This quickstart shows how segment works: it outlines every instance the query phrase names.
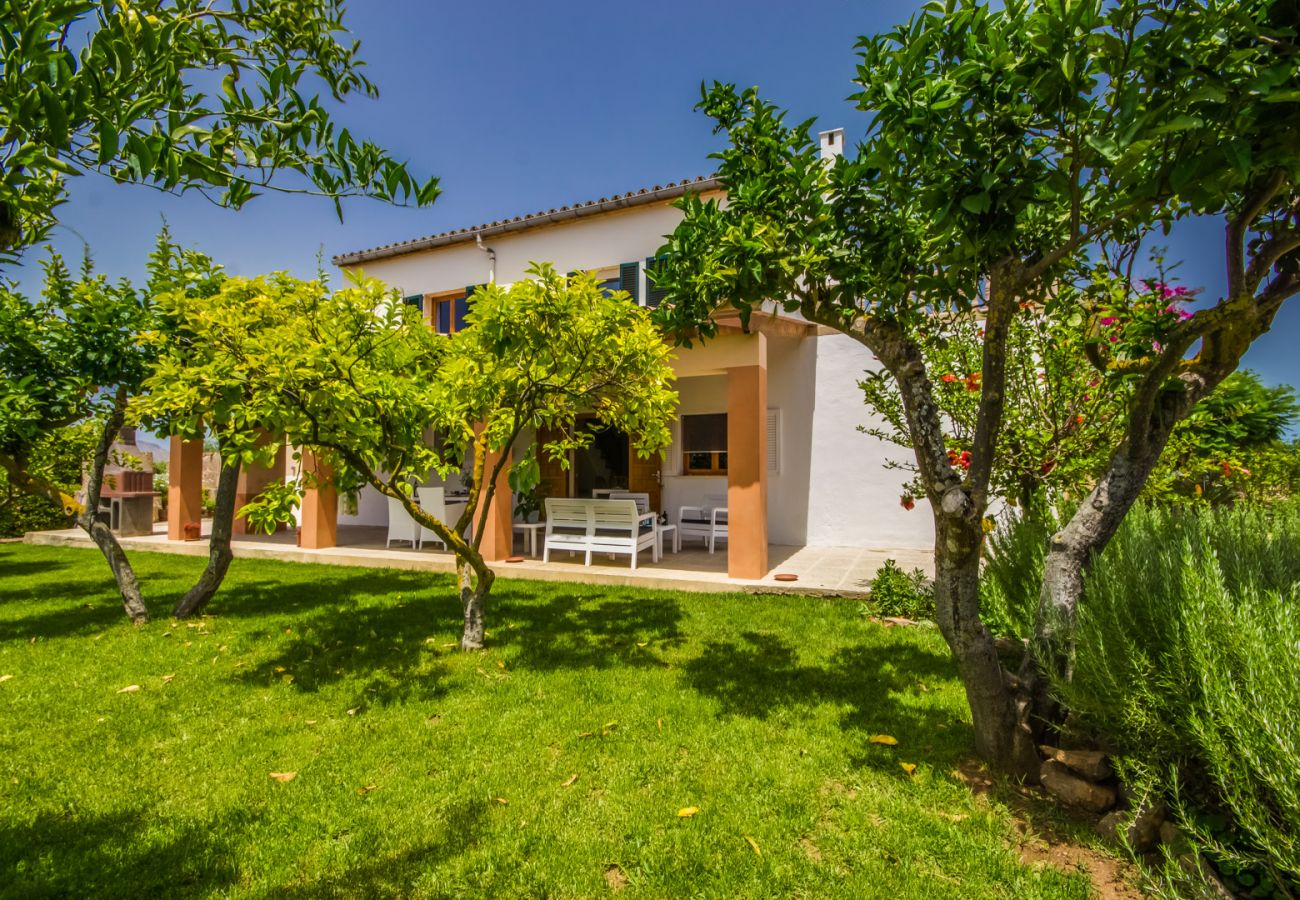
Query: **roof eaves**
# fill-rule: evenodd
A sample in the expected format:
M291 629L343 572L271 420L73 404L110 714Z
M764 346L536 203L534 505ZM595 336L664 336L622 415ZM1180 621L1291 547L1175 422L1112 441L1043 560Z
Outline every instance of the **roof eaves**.
M722 183L716 174L642 189L582 203L496 221L369 249L335 255L332 260L336 266L348 266L407 254L529 229L540 226L675 199L691 191L700 192L719 189Z

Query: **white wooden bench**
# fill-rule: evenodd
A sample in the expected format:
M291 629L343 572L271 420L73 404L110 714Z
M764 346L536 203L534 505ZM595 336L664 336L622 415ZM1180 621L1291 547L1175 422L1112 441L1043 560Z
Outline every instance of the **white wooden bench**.
M543 563L548 562L551 550L565 550L584 553L584 565L591 566L592 553L628 554L631 558L631 568L636 570L639 550L650 549L654 563L659 561L654 513L639 513L634 500L613 500L546 498L545 503L547 521L543 546Z

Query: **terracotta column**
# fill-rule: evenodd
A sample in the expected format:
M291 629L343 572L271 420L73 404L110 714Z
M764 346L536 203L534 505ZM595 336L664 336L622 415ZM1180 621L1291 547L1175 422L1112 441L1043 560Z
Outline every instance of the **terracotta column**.
M765 336L761 334L755 335L758 350L755 364L728 368L728 418L727 423L728 505L729 517L727 548L729 578L758 579L768 575L767 484L767 378Z
M502 561L513 554L513 496L508 480L510 450L504 451L506 463L497 479L492 501L489 506L480 552L486 561ZM484 474L490 473L503 453L488 451Z
M168 540L185 540L185 525L200 526L202 513L203 440L188 440L174 435L170 440L170 448L168 464Z
M274 483L284 481L286 468L285 447L281 444L271 465L254 464L242 467L236 490L235 507L236 513L244 506L255 499L266 487ZM245 519L237 515L233 522L232 533L236 535L245 535L249 533L248 525ZM258 441L259 446L264 446L274 440L269 433L264 433Z
M322 549L337 546L337 520L338 510L337 493L333 486L312 486L307 487L302 499L299 544L304 549ZM333 474L329 466L317 460L313 453L303 450L302 463L305 472L313 473L319 478L327 481Z

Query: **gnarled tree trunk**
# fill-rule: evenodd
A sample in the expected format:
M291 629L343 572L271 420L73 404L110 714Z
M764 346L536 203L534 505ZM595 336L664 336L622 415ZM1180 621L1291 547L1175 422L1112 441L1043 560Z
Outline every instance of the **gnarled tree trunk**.
M971 711L977 751L982 758L1004 772L1029 781L1037 781L1039 761L1033 736L1024 722L1024 698L1019 696L1014 682L1003 669L991 633L984 627L979 614L979 562L983 534L980 525L949 516L936 509L935 588L937 622L956 660Z
M204 571L198 580L176 605L172 613L175 618L187 618L200 614L221 586L233 556L231 545L236 495L241 464L237 457L232 461L223 463L219 478L209 543L209 559Z
M485 644L485 619L486 603L494 576L492 572L484 566L475 583L475 568L470 562L458 560L458 588L464 615L463 633L460 646L462 650L481 650Z
M134 624L142 624L148 621L148 612L142 597L138 580L124 551L109 527L98 518L98 513L105 469L112 444L116 439L125 418L126 395L124 390L119 390L113 410L103 427L90 468L87 481L86 501L78 522L100 549L109 565L121 595L125 611Z

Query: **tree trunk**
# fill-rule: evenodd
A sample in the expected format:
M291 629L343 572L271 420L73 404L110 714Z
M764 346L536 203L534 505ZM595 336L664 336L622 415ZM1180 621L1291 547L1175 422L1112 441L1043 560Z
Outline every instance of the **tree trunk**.
M1038 735L1062 722L1063 712L1049 694L1052 680L1068 680L1072 675L1075 623L1087 572L1114 536L1144 487L1172 430L1171 426L1148 438L1146 452L1134 459L1124 446L1113 455L1105 473L1065 526L1053 536L1044 563L1043 580L1032 639L1020 673L1031 703L1031 726Z
M200 614L221 586L233 556L230 544L232 534L236 495L241 464L237 458L230 462L224 462L219 477L209 544L209 561L197 583L181 598L171 614L176 618L187 618Z
M458 561L458 587L464 614L464 624L461 645L462 650L478 650L484 648L485 628L485 613L486 601L494 579L490 570L479 574L476 585L474 578L474 567L467 561Z
M979 561L983 535L979 524L947 516L940 511L936 514L935 583L937 621L954 655L971 710L977 753L995 769L1027 781L1036 782L1040 763L1033 737L1024 720L1025 701L1013 689L1017 683L1002 668L992 637L979 618Z
M112 443L116 440L125 416L125 391L119 391L114 410L104 424L88 475L85 505L77 523L86 531L102 552L112 571L122 599L125 612L134 624L142 624L148 621L147 608L143 600L138 580L124 551L109 527L98 518L98 514L104 473Z

